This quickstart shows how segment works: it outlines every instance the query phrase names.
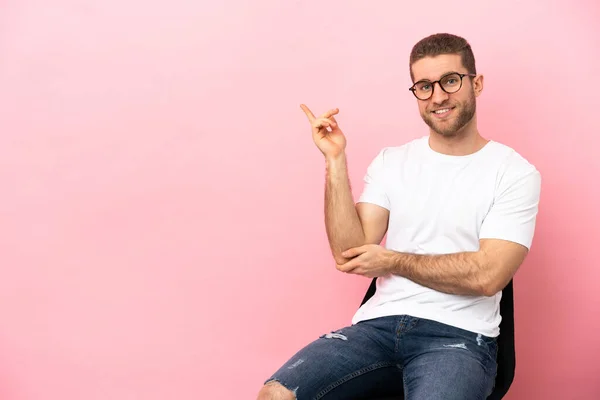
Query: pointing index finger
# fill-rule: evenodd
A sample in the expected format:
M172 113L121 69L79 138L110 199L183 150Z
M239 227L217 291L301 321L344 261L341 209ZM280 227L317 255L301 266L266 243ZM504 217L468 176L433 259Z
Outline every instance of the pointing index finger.
M300 106L308 118L310 122L312 122L316 119L314 115L311 111L306 105L302 104Z

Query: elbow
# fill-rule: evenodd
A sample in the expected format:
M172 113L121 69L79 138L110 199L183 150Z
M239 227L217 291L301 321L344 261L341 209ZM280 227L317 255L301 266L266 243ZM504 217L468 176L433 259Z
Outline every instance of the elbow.
M481 288L479 292L479 295L487 297L492 297L498 293L499 291L494 286L490 285L486 285Z
M346 263L353 259L354 257L347 258L342 255L343 252L353 248L359 247L367 244L366 242L362 241L361 241L349 246L345 246L344 248L340 248L332 249L331 253L337 265L341 265Z
M346 258L341 255L341 253L335 253L333 256L336 263L336 265L342 265L349 261L351 259Z
M502 290L502 286L496 281L492 279L487 279L481 281L478 290L478 294L481 296L492 297Z
M491 263L484 255L484 253L477 253L481 256L478 261L478 270L476 274L474 274L475 278L474 288L477 295L487 297L492 297L502 290L501 284L498 274L495 272L499 270L499 267Z

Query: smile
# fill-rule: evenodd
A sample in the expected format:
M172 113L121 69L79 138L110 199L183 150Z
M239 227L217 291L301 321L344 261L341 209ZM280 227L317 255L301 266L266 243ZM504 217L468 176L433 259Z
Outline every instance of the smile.
M451 113L451 111L455 108L453 107L451 108L445 108L432 111L432 113L438 117L442 117L446 116Z

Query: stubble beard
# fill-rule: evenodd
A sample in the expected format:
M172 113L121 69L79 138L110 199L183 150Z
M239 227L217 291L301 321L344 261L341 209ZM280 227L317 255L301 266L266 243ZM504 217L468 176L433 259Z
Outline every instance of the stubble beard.
M462 130L474 117L476 109L476 102L474 93L471 93L467 102L457 105L456 107L459 114L451 124L447 124L446 122L436 121L434 116L432 116L430 112L425 111L425 115L421 115L425 123L429 126L431 130L440 135L446 137L453 137L458 135ZM442 106L437 108L444 108Z

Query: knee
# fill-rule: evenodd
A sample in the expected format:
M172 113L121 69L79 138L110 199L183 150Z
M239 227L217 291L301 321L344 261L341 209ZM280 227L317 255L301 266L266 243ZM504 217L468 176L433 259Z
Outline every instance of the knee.
M257 400L295 400L296 398L295 394L289 390L279 383L274 381L271 381L264 385L260 391Z

